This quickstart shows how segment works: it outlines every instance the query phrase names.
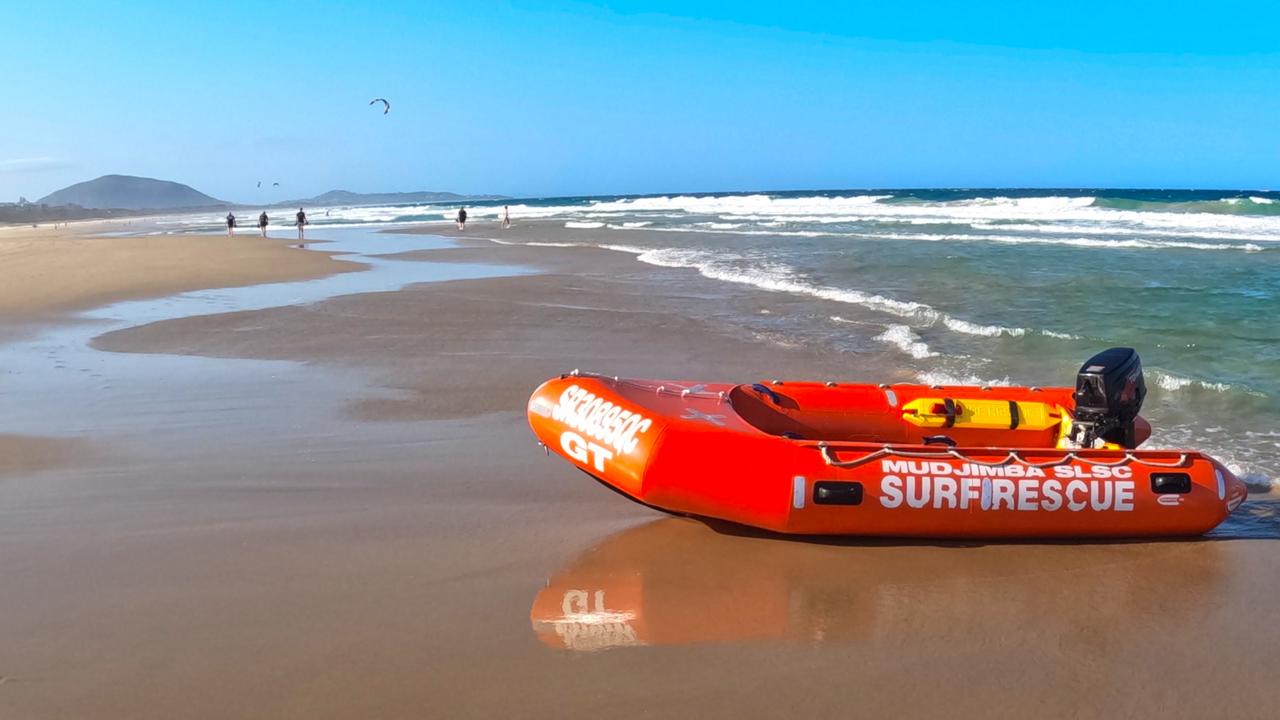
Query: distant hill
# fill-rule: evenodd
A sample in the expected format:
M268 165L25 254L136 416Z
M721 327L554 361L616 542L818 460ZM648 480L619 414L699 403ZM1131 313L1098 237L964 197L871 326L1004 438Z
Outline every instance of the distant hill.
M186 208L204 208L229 204L180 183L141 177L121 175L106 175L96 179L75 184L52 193L39 200L37 204L54 206L73 205L88 209L160 210Z
M357 193L344 190L334 190L309 198L278 203L278 205L310 205L314 206L351 205L390 205L493 200L505 199L502 195L461 195L456 193L429 191L385 193Z

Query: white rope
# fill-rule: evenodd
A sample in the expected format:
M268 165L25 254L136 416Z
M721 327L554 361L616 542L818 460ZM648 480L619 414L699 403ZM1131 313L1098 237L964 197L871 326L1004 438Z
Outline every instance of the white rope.
M593 379L610 382L615 385L625 385L662 395L670 395L685 398L716 400L722 402L727 399L726 393L722 391L696 390L698 384L691 388L685 388L678 386L669 387L665 385L660 385L655 388L651 385L628 379L575 369L574 371L565 375L567 377L577 377Z
M1011 462L1017 462L1031 467L1042 468L1052 467L1075 461L1095 466L1117 467L1131 462L1159 468L1179 468L1185 466L1188 458L1187 453L1180 453L1176 461L1165 463L1138 457L1128 450L1120 459L1113 461L1098 460L1082 456L1073 451L1065 451L1061 458L1037 463L1026 459L1016 450L1010 450L1003 459L994 462L976 459L950 448L940 452L914 452L886 445L874 452L854 460L840 462L826 442L820 442L818 446L827 465L838 468L852 468L887 455L924 459L939 459L948 457L989 467L1003 466ZM726 393L698 390L699 384L689 388L660 386L656 388L631 380L576 369L567 376L592 378L630 386L662 394L673 395L683 398L714 399L722 402L728 399ZM1040 388L1031 388L1034 392Z
M1061 458L1039 463L1028 460L1015 450L1009 451L1004 458L997 461L989 461L977 459L950 448L940 452L918 452L905 450L888 445L857 459L846 461L839 460L830 446L823 442L818 445L825 462L830 466L844 469L858 466L887 455L893 455L910 458L927 459L939 459L950 457L963 461L990 467L998 467L1014 462L1037 468L1053 467L1074 461L1096 466L1117 467L1131 462L1160 468L1176 468L1185 466L1188 457L1186 453L1180 453L1176 461L1169 464L1135 456L1132 452L1126 451L1120 459L1113 461L1105 461L1082 456L1073 451L1066 451Z

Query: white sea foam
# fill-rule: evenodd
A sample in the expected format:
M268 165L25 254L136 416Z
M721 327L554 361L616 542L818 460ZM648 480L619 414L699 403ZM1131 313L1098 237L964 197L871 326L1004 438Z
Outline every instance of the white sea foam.
M646 249L623 245L601 245L608 249L634 254L642 262L658 266L693 268L706 278L751 286L770 291L805 295L833 301L853 304L905 318L918 318L931 322L940 317L940 312L923 303L900 300L862 291L812 284L797 276L791 268L778 263L763 262L750 266L735 266L731 261L744 259L738 256L695 250L670 248Z
M1163 370L1150 370L1151 375L1155 378L1157 386L1166 391L1175 392L1191 387L1218 392L1227 392L1232 390L1233 386L1227 383L1213 382L1183 377Z
M1157 379L1158 386L1165 390L1176 391L1191 385L1194 381L1190 379L1163 373L1153 373Z
M564 228L575 229L599 229L605 227L605 223L601 222L568 221L564 223Z
M756 214L780 217L801 215L846 214L869 211L881 200L891 196L885 195L863 195L844 197L825 197L819 196L778 198L765 195L725 195L721 196L670 196L635 198L593 202L590 206L591 211L635 212L658 211L668 212L677 211L685 214L708 216Z
M769 291L804 295L832 301L846 303L916 321L920 325L941 324L949 330L963 334L986 337L1023 337L1030 331L1024 328L980 324L957 318L921 302L897 299L863 291L825 286L807 282L788 266L775 262L759 261L744 267L738 264L747 260L744 256L691 249L661 248L657 249L618 244L604 244L597 247L634 255L642 262L656 266L695 269L703 276L711 279L752 286ZM1073 335L1051 331L1036 331L1046 336L1062 339L1081 339ZM895 343L902 330L897 330L895 335L875 339ZM853 322L839 316L830 316L835 322ZM901 325L906 330L914 333L909 326Z
M1280 241L1280 227L1273 233L1209 229L1202 227L1179 229L1175 227L1152 227L1134 226L1126 223L1097 221L1088 223L1072 222L1054 222L1044 221L1035 223L978 221L963 224L976 230L1057 235L1061 234L1082 236L1095 235L1102 239L1113 236L1132 236L1165 238L1180 237L1245 241L1271 242Z
M996 325L982 325L951 317L943 317L942 322L947 328L960 333L979 336L994 337L1005 335L1013 337L1020 337L1026 334L1027 330L1023 328L1013 327L1013 328Z
M820 224L859 221L892 221L912 223L985 223L1005 221L1031 221L1043 223L1071 223L1091 225L1096 232L1112 226L1176 235L1199 236L1206 232L1224 232L1235 235L1248 234L1252 240L1280 240L1280 218L1265 216L1227 215L1216 213L1201 213L1122 210L1095 206L1093 197L983 198L948 202L882 203L886 196L864 195L841 197L800 197L774 198L764 195L745 196L683 196L602 201L591 206L591 210L637 212L658 210L679 212L687 215L714 216L726 221L788 222Z
M859 235L868 238L916 241L973 242L990 242L1017 245L1055 245L1109 249L1152 249L1156 250L1179 249L1207 250L1211 251L1234 250L1253 252L1263 251L1263 247L1254 243L1234 244L1175 240L1133 239L1120 240L1090 237L1036 237L1021 235L975 234L901 233L897 232L877 233L872 232Z
M935 356L939 354L931 351L929 347L909 326L901 324L892 324L882 334L878 335L873 339L896 347L903 352L916 359L922 359Z
M1012 386L1012 381L1007 377L998 380L984 379L973 374L963 375L955 375L939 370L920 371L915 375L921 384L931 385L952 386L956 385L975 386Z
M875 223L965 225L981 229L1018 232L1024 235L1067 235L1086 242L1065 243L1097 247L1127 247L1105 237L1119 234L1153 239L1154 245L1130 245L1137 248L1184 247L1209 250L1218 249L1261 250L1255 243L1280 242L1280 216L1125 210L1095 206L1093 197L982 198L944 202L881 202L890 196L866 194L832 197L775 197L759 194L726 196L671 196L542 204L526 202L508 205L513 220L548 219L577 222L623 219L623 223L690 218L723 226L750 223L764 231L784 225L855 223L862 226ZM330 223L447 222L455 216L456 206L442 203L392 206L340 206L308 208L308 214L316 225ZM471 218L484 222L499 219L504 208L496 205L467 206ZM220 223L220 215L182 216L164 220L180 225ZM1219 246L1194 240L1246 240L1250 245ZM1252 203L1274 204L1271 198L1249 197ZM716 227L705 227L705 231L721 231ZM862 227L858 230L874 232L874 228ZM723 230L749 231L746 227ZM1177 239L1189 245L1172 244Z
M519 242L513 241L507 241L495 238L487 238L489 241L499 245L512 246L548 247L555 248L595 247L596 246L582 243L539 241L523 241Z
M1009 327L998 325L982 325L944 315L941 321L947 328L959 333L985 337L998 337L1002 336L1015 337L1023 337L1030 333L1037 333L1044 336L1058 339L1077 340L1082 338L1078 336L1049 330L1031 330L1019 327Z
M774 332L752 331L751 334L755 339L769 343L779 347L793 349L801 347L800 343L782 334Z
M813 230L758 230L748 229L726 230L697 225L655 227L651 230L664 232L718 234L750 236L796 237L811 238L824 237L881 240L948 242L991 242L1014 245L1054 245L1106 249L1148 249L1152 250L1189 249L1211 251L1234 251L1259 252L1267 249L1255 243L1215 243L1172 240L1113 239L1082 237L1066 238L987 234L955 234L880 232L875 231L841 232Z
M867 326L884 327L879 323L868 320L859 320L851 319L838 315L832 315L828 318L837 324L858 325Z

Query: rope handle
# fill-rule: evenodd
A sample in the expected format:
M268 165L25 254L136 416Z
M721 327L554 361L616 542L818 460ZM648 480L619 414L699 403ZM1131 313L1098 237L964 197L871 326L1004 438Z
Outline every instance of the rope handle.
M941 452L913 452L886 445L874 452L855 460L841 461L835 456L835 452L826 442L820 442L817 446L826 464L832 467L844 469L856 467L884 456L895 455L908 458L927 459L939 459L951 457L963 461L990 467L1002 466L1012 462L1017 462L1031 467L1042 468L1054 467L1072 461L1077 461L1096 466L1116 467L1131 462L1159 468L1179 468L1185 466L1189 455L1180 452L1176 461L1168 464L1138 457L1128 450L1120 459L1111 462L1093 459L1079 455L1074 451L1066 451L1061 458L1039 463L1033 462L1022 457L1017 450L1011 450L1003 459L993 462L972 458L955 449L950 448Z
M650 384L640 382L630 379L575 369L571 372L561 373L559 377L565 379L570 377L592 379L612 383L615 387L624 385L660 395L668 395L681 398L708 399L722 403L728 401L728 394L724 391L714 391L706 390L705 384L698 384L688 388L677 385L659 385L655 388Z

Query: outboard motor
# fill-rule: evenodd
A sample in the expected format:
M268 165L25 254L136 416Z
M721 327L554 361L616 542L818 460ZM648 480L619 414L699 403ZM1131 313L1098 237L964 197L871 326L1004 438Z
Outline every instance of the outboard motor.
M1112 348L1097 354L1086 362L1078 372L1074 396L1076 406L1071 438L1079 447L1092 448L1098 439L1119 444L1126 448L1135 448L1135 423L1146 393L1140 358L1133 348Z

